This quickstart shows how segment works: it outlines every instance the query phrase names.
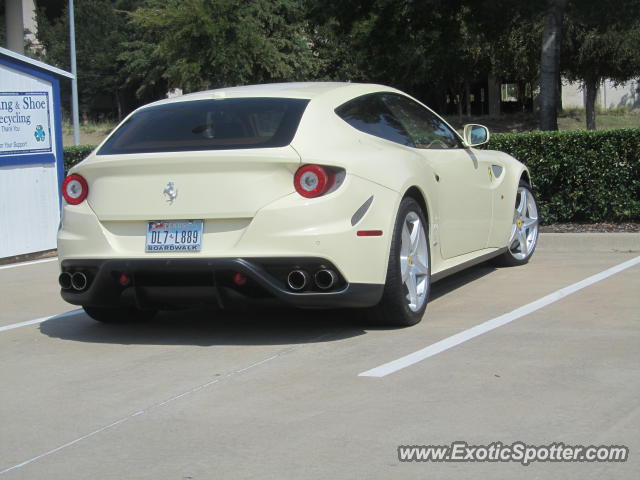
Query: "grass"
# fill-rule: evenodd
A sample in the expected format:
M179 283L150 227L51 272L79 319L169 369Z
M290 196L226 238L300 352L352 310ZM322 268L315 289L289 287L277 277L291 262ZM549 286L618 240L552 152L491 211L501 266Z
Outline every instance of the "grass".
M95 122L94 120L80 124L80 144L87 144L96 145L102 141L116 126L116 122L111 121ZM64 146L70 146L74 144L73 137L73 124L66 120L62 122L63 138L63 142Z
M482 116L460 117L456 115L444 117L448 122L457 129L462 129L463 124L472 123L478 123L486 126L494 133L513 133L539 130L537 113L516 113L501 115L496 117ZM596 126L598 130L626 128L640 128L640 109L631 110L623 109L616 109L596 113ZM586 130L586 121L584 109L573 108L565 110L558 116L558 126L560 130Z
M640 109L630 110L619 108L614 110L600 111L596 111L596 126L598 130L608 129L631 128L640 128ZM558 119L559 128L562 130L582 130L586 129L586 124L585 113L583 109L569 109L563 111Z
M116 122L108 121L100 122L90 121L85 123L80 122L80 129L81 133L90 134L100 134L107 135L117 124ZM71 122L65 120L62 124L63 133L69 135L73 135L73 126Z

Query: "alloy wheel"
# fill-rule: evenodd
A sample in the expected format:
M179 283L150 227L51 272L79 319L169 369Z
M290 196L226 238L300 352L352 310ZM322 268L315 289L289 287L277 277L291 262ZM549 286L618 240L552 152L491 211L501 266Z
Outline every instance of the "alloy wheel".
M512 256L518 260L524 260L532 253L537 243L539 224L537 207L532 193L527 187L520 186L517 192L513 223L509 243L509 250Z
M406 290L406 298L409 309L415 312L420 310L426 301L429 287L429 260L427 244L427 238L424 227L418 214L411 210L406 216L403 222L401 236L400 261L402 283Z

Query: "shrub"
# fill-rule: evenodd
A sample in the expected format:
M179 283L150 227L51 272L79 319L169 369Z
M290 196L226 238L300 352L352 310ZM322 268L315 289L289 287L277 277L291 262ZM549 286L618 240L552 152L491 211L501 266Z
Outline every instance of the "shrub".
M68 146L63 148L63 152L65 172L88 156L93 150L97 146L93 145L80 145L78 146Z
M640 221L640 129L585 131L535 132L510 134L496 134L491 137L488 148L509 153L529 167L543 223L572 222Z
M573 222L640 221L640 129L621 129L619 130L538 132L493 134L486 148L507 152L522 162L530 169L534 190L537 196L542 223ZM91 145L64 148L65 169L67 170L88 156L95 147Z

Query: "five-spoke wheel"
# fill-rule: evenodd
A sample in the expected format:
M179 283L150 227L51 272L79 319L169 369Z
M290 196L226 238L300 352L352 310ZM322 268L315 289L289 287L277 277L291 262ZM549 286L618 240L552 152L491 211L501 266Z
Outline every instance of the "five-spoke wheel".
M521 182L517 190L513 221L510 235L507 246L507 252L497 259L499 264L506 266L510 266L521 265L527 263L532 255L537 245L539 229L539 223L538 212L535 198L529 186L525 183Z
M428 227L422 208L417 201L410 197L402 199L397 215L392 238L385 289L380 303L375 307L369 310L368 320L380 324L392 326L408 326L416 324L421 320L425 310L430 290L430 255L429 250Z
M400 254L400 265L402 282L407 291L406 296L407 303L410 310L415 312L421 309L426 300L429 286L429 262L426 237L425 228L418 215L415 211L411 211L406 214L402 228Z

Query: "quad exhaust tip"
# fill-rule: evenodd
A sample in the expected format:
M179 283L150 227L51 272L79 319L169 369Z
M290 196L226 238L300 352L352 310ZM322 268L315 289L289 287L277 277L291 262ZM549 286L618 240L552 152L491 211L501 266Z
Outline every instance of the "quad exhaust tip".
M331 288L335 285L337 280L337 276L333 270L327 269L321 269L315 273L314 278L316 285L319 289L326 290Z
M290 289L297 291L303 290L307 286L309 278L308 274L303 270L293 270L288 274L287 279L287 283Z
M72 286L72 279L71 274L67 272L64 272L60 274L58 279L60 287L63 289L70 289Z
M71 285L75 290L79 291L83 290L87 287L88 281L87 277L84 273L80 272L76 272L71 275Z

